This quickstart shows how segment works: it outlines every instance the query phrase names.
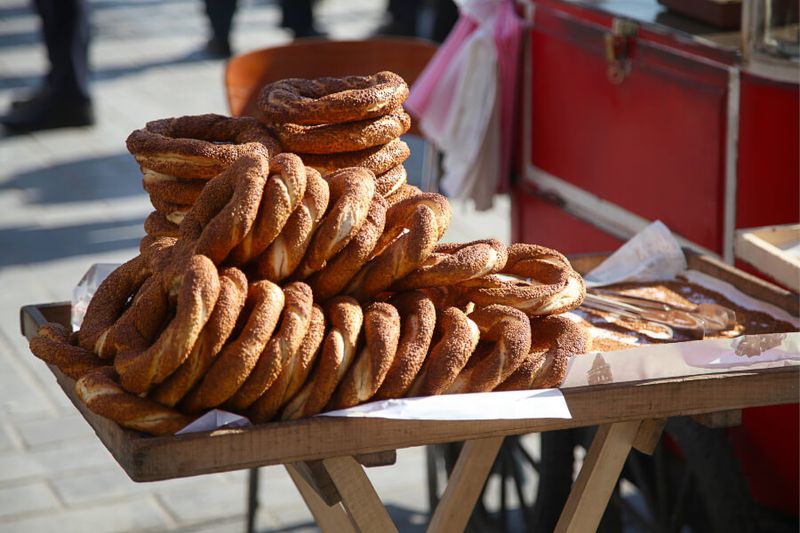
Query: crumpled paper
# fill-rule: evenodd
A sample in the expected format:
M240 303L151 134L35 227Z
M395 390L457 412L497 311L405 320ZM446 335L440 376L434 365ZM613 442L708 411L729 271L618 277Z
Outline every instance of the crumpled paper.
M680 245L666 225L660 221L655 221L649 225L628 241L594 269L583 277L587 288L596 287L627 281L655 281L672 279L687 269L687 265L684 254Z
M204 432L224 428L233 428L251 426L250 420L243 416L233 413L217 409L213 409L195 419L195 420L174 434L179 435L200 432Z

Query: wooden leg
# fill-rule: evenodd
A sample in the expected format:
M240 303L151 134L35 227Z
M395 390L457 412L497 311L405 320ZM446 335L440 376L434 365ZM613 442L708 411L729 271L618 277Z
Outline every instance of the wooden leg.
M397 529L367 476L362 466L352 457L335 457L321 460L341 497L343 505L358 530L364 532L397 532Z
M246 533L255 533L255 529L256 517L258 506L259 478L259 468L252 468L248 470L248 488L247 511Z
M585 458L579 475L573 486L555 530L556 533L582 533L588 531L596 531L631 448L638 435L642 421L630 421L600 426Z
M357 531L353 526L349 517L340 503L330 506L323 501L316 491L306 480L293 464L286 464L285 468L298 489L304 501L314 517L317 524L322 532L327 533L354 533Z
M438 504L428 527L428 533L452 532L462 532L465 528L477 500L480 495L503 440L503 437L491 437L482 439L472 440L465 443L450 477L444 493Z

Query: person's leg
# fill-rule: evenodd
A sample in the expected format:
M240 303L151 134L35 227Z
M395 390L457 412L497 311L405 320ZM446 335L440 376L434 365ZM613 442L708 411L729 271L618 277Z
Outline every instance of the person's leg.
M324 34L315 29L313 15L312 0L281 0L280 4L282 13L281 27L287 28L293 31L295 38L320 36Z
M237 8L237 0L205 0L205 9L211 28L212 36L207 45L207 51L216 56L228 57L231 55L230 36L233 18Z
M56 127L88 125L94 122L90 90L90 70L88 60L88 51L90 36L88 6L84 0L36 0L35 5L41 18L43 35L50 64L43 88L28 102L12 107L12 112L3 118L2 123L11 129L32 130Z

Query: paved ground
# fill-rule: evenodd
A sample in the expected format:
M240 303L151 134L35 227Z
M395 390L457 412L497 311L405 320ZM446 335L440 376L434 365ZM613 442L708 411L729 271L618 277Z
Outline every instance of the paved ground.
M69 300L72 288L92 262L122 262L134 255L150 205L140 187L140 174L123 143L128 133L152 119L185 114L227 112L222 83L223 62L205 59L200 50L206 39L206 24L200 0L97 0L92 2L94 86L99 123L94 128L53 131L15 137L0 137L0 532L240 531L244 528L245 474L238 472L149 484L135 484L128 479L54 383L45 366L31 356L17 326L19 307L27 303ZM13 94L35 86L46 65L44 49L39 43L38 20L25 0L0 0L0 109L5 109ZM403 531L420 531L427 518L423 449L400 450L397 467L370 469L369 474ZM286 473L279 467L263 468L259 531L302 531L310 528L310 518ZM382 21L383 2L324 0L317 5L318 25L335 38L365 38ZM277 27L278 9L271 1L243 1L235 23L234 48L241 51L287 42L291 35ZM478 215L465 206L456 206L450 240L490 236L508 239L507 205L503 202L489 215Z

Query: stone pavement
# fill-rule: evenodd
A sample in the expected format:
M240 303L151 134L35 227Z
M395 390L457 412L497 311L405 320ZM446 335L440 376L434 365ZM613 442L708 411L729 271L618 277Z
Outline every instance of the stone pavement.
M238 472L144 484L131 482L65 397L44 365L30 355L19 331L18 309L24 304L69 300L73 286L92 263L125 261L136 253L144 218L151 209L141 188L139 170L123 144L128 133L152 119L187 114L227 111L222 80L224 62L206 59L201 51L207 37L206 22L200 0L96 0L92 2L94 89L99 122L94 128L57 130L0 139L0 532L243 531L247 476ZM47 65L38 30L39 22L26 0L0 0L0 110L5 110L13 95L35 86ZM420 531L427 519L424 449L399 450L397 466L367 471L403 531ZM313 529L310 516L282 467L261 468L260 508L257 526L260 531L300 531ZM384 2L325 0L318 3L317 24L334 38L367 37L382 21ZM291 35L276 26L280 15L275 3L263 0L240 1L232 39L237 52L288 42ZM501 201L496 211L477 215L467 206L455 206L450 240L492 236L508 240L507 204Z

